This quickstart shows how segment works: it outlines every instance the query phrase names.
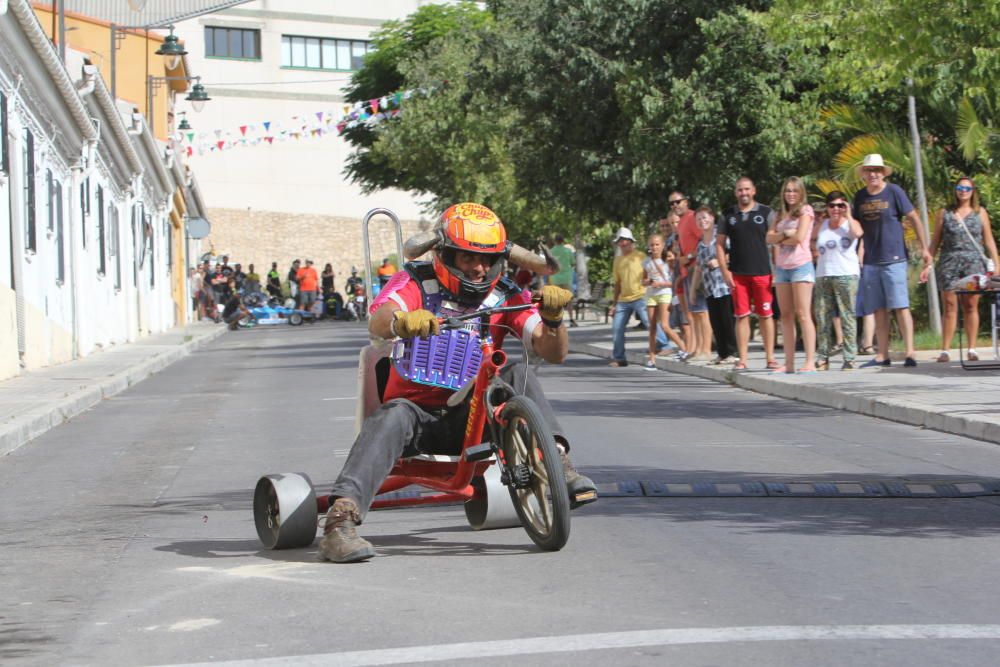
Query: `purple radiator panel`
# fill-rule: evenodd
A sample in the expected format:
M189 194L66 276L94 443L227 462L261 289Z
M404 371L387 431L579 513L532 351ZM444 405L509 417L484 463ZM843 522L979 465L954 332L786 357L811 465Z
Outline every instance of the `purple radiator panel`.
M468 380L476 375L481 364L482 354L476 332L463 329L457 330L444 330L438 335L425 338L412 338L398 341L393 349L392 358L395 369L402 377L417 383L455 390L461 388Z

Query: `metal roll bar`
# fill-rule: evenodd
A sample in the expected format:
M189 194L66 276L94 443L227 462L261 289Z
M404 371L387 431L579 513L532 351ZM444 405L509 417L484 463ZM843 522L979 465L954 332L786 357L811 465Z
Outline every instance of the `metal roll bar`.
M366 213L362 222L363 247L365 278L365 292L367 303L370 306L374 297L371 264L369 229L369 223L374 216L385 215L393 222L396 240L398 261L404 262L401 223L397 215L389 209L383 208L375 208Z

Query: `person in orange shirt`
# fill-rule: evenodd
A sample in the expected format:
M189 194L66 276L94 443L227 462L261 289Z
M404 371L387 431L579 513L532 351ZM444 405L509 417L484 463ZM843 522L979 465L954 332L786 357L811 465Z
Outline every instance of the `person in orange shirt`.
M380 287L384 287L388 282L389 280L397 271L396 267L390 262L389 258L384 258L382 261L382 265L378 268L377 273Z
M314 302L316 301L319 282L319 278L311 259L306 259L304 267L300 268L296 275L299 285L299 306L302 310L311 311Z

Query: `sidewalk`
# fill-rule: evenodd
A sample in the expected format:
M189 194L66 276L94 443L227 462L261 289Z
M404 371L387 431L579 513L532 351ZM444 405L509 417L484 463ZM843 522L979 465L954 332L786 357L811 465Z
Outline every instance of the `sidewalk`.
M27 373L0 383L0 457L8 454L27 442L107 398L141 381L225 333L226 326L205 321L147 337L136 342L115 346L106 351L94 353L81 359Z
M966 371L960 367L956 351L951 363L935 363L938 351L917 351L917 368L902 368L902 359L893 359L892 367L839 371L840 358L832 364L836 370L803 375L766 372L763 350L759 340L751 342L748 370L736 372L729 366L714 366L705 362L681 363L658 357L656 363L659 370L692 375L733 385L753 391L877 417L1000 444L1000 371ZM591 318L570 331L570 351L610 359L612 355L611 326ZM648 346L648 332L635 330L632 322L626 335L626 355L630 366L615 370L622 373L642 373ZM982 340L979 349L982 360L992 358L992 352ZM783 363L783 350L776 350L776 359ZM873 357L858 357L861 364ZM797 356L800 364L803 357L801 351Z

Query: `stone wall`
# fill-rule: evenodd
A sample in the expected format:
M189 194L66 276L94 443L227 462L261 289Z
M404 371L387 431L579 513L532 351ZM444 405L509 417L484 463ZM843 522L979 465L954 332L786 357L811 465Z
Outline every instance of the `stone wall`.
M272 261L276 261L283 278L287 273L293 259L312 259L319 273L327 262L331 263L336 274L335 283L337 290L341 291L353 265L357 267L360 275L364 276L361 219L252 210L209 208L208 215L211 225L211 234L200 243L204 253L211 248L216 255L229 254L231 264L242 263L244 272L252 262L263 281ZM396 253L395 238L392 223L384 216L376 216L369 225L372 260L379 266L382 258ZM402 225L402 237L404 242L414 233L429 228L430 221L403 220Z

